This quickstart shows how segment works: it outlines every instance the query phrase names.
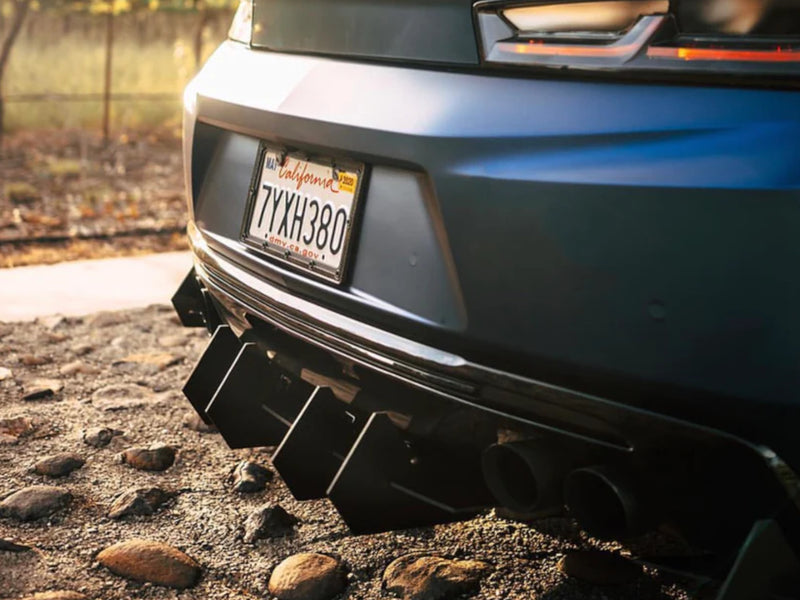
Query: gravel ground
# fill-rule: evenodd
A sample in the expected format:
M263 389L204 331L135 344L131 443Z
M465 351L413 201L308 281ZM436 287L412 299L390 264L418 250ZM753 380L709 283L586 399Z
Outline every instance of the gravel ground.
M38 421L37 431L13 444L0 445L0 499L25 486L40 484L56 485L68 489L75 499L68 509L44 520L25 523L0 518L0 537L31 546L34 551L17 553L0 551L0 598L17 598L34 592L62 589L80 590L94 599L163 598L207 599L268 598L267 582L274 566L296 552L319 552L342 558L350 572L347 599L387 597L380 584L383 571L393 559L414 552L487 561L493 567L473 597L484 599L689 599L686 585L650 570L635 582L619 586L595 586L567 577L556 566L567 549L604 547L624 554L642 552L641 548L602 544L581 535L567 519L550 519L527 525L498 517L494 510L464 523L367 536L352 536L328 501L296 502L276 476L259 494L237 494L231 490L229 474L239 461L247 458L269 465L266 450L230 451L217 434L200 433L183 425L189 409L179 390L208 339L203 331L182 329L168 307L156 306L140 310L17 324L0 324L0 419L26 415ZM195 588L181 591L128 581L112 574L94 560L97 553L111 544L136 537L164 541L187 553L203 566L203 577ZM301 520L293 535L248 545L241 540L241 525L252 511L267 502L276 502ZM111 498L130 486L158 486L176 495L155 515L112 520L106 516ZM137 471L115 460L115 455L132 446L145 446L160 441L179 448L175 464L163 473ZM87 464L62 479L48 479L29 470L37 459L60 452L79 453ZM124 384L143 386L140 402L104 404L95 391ZM105 448L96 449L82 442L81 431L99 425L124 431ZM32 401L22 399L39 378L59 379L64 388L51 397Z

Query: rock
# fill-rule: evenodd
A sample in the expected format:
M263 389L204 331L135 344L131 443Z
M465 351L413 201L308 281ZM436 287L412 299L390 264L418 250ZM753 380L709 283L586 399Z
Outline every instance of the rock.
M346 585L346 571L341 562L329 556L315 553L301 553L290 557L281 562L273 571L268 584L269 592L280 600L329 600L343 591Z
M252 512L245 522L243 528L244 529L243 540L247 543L253 543L260 539L279 537L284 536L292 532L294 526L298 523L298 519L293 515L284 510L280 505L267 504Z
M8 368L4 367L0 367L0 381L4 381L4 380L12 378L13 374L11 370Z
M163 471L170 467L174 462L176 454L176 449L168 445L158 444L154 444L146 448L129 448L120 454L119 458L122 463L127 464L136 469L147 471Z
M86 375L94 375L100 373L100 369L94 366L78 360L66 364L59 368L59 374L66 376L71 376L79 374Z
M182 357L177 356L167 353L138 353L129 355L119 361L114 361L114 365L129 363L141 364L151 366L158 370L163 370L182 361Z
M217 432L217 428L212 424L208 424L203 421L198 414L192 411L185 416L183 422L184 427L202 433L212 433Z
M125 491L115 498L110 506L108 516L113 519L119 519L126 516L137 515L151 515L169 498L168 494L159 488L155 487L149 488L132 488Z
M83 594L77 592L65 590L58 591L52 591L36 593L31 596L26 596L20 600L89 600L89 598Z
M451 560L433 556L408 555L397 559L386 568L383 577L383 586L389 591L400 595L407 600L439 600L456 597L473 592L478 588L481 577L491 568L488 564L480 561L466 560Z
M104 311L96 313L87 319L86 324L92 328L103 328L112 326L122 324L128 321L128 316L123 312L110 312Z
M561 558L558 564L558 569L566 575L596 585L619 585L632 582L642 575L643 570L642 566L622 556L611 552L596 550L588 550L586 551L571 551Z
M86 461L80 456L73 453L61 453L43 459L34 464L33 470L38 474L50 477L56 478L65 476L84 465Z
M66 319L63 315L58 314L44 317L37 317L36 322L42 325L48 329L52 331L67 323Z
M95 427L82 431L82 439L86 444L97 448L101 448L107 446L111 441L115 437L123 434L123 432L115 429L104 427Z
M272 472L266 468L256 463L249 461L241 461L235 468L233 472L233 487L234 491L242 493L252 493L264 490L267 482L271 480L274 476Z
M166 348L183 347L187 344L188 337L185 333L176 334L163 336L158 338L158 344L161 346Z
M54 362L53 361L52 357L43 355L33 355L28 354L22 355L18 358L19 363L25 366L39 366L47 364Z
M97 555L97 561L115 574L132 580L151 583L161 586L183 589L194 586L201 575L201 568L197 562L176 548L160 542L140 539L132 539L109 546Z
M66 490L58 487L41 485L24 488L12 494L0 502L0 516L13 518L22 521L29 521L50 516L68 505L72 499L72 495Z
M17 553L27 551L31 549L29 546L24 545L15 543L11 541L0 538L0 551L14 552Z
M84 356L94 351L96 349L92 344L85 343L79 344L73 347L72 350L73 354L77 356Z
M115 411L143 407L155 398L155 394L148 388L137 384L116 384L101 388L95 391L92 396L92 404L97 408L104 411Z
M1 419L0 420L0 434L11 436L18 438L26 437L34 433L38 426L36 420L23 416Z
M63 389L63 384L60 380L54 379L35 379L25 384L24 389L23 400L28 401L40 400L52 397Z

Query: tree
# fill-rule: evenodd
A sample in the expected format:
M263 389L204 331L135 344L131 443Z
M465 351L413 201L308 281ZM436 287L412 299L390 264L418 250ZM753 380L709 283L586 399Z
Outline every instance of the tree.
M14 44L21 30L31 5L32 0L10 0L8 4L10 5L10 11L9 26L3 38L0 42L0 149L2 145L4 127L4 101L3 88L4 74L11 55Z

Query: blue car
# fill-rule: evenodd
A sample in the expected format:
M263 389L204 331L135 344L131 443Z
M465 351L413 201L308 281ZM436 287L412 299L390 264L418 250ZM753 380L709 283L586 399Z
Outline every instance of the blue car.
M207 326L214 336L184 390L194 407L234 447L274 446L274 464L297 499L329 497L356 534L463 519L494 505L528 516L567 514L593 536L616 539L667 530L726 565L751 560L760 539L780 540L788 558L800 540L800 145L800 0L261 0L243 1L224 42L185 91L184 147L194 267L173 300L184 324Z

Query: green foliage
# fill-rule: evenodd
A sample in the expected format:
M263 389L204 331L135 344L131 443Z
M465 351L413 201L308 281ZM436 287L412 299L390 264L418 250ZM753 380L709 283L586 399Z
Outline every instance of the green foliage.
M5 195L13 205L25 204L29 204L40 199L40 194L37 188L28 182L20 181L18 182L9 182L4 186Z

